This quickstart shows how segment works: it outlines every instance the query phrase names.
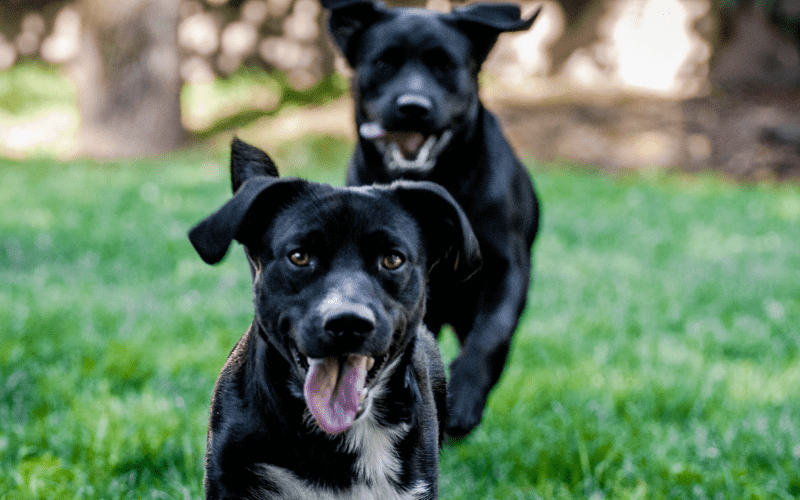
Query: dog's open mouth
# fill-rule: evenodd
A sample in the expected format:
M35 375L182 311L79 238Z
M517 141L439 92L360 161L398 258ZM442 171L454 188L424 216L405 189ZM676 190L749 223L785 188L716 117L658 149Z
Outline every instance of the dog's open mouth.
M429 170L434 166L439 155L449 143L453 133L449 130L445 130L440 136L432 135L426 136L416 131L386 131L378 122L368 122L360 125L359 132L364 139L372 140L383 156L384 163L390 170L410 170L425 171Z
M304 395L308 406L319 427L326 433L335 434L342 432L349 428L363 409L362 406L368 394L368 384L385 360L386 356L380 357L377 363L375 358L366 355L349 354L341 356L322 358L307 358L308 368L304 385Z

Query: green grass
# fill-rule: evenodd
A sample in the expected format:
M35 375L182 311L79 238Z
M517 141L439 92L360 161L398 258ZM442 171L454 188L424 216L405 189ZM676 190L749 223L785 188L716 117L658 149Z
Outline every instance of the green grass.
M22 64L17 64L7 70L0 71L0 113L19 115L38 112L48 108L65 108L74 105L77 98L75 87L57 67L40 62L30 62Z
M442 453L440 494L446 499L631 498L794 498L800 493L800 186L737 185L707 177L617 177L559 167L533 167L544 206L543 228L536 246L535 281L506 372L491 397L482 427L462 443L449 445ZM187 230L229 197L225 152L194 151L152 160L107 164L79 161L64 163L0 160L0 432L0 499L202 499L202 468L208 408L213 383L225 357L252 318L249 275L242 251L234 249L220 266L205 266L185 239ZM317 138L276 152L283 171L341 185L349 146ZM446 358L454 354L453 339L445 334L442 343Z

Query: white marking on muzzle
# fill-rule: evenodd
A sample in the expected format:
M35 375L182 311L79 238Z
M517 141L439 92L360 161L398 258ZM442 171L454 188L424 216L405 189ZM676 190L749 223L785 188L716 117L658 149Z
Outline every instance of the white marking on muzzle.
M403 106L414 105L426 110L429 110L432 106L431 100L425 96L414 94L405 94L398 97L397 102L397 106Z

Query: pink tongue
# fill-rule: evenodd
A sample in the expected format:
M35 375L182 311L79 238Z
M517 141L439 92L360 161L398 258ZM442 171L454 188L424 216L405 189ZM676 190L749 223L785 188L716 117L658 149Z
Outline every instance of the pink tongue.
M384 137L385 140L396 143L407 160L415 157L424 143L425 138L420 132L389 132Z
M359 407L361 391L364 387L367 371L366 364L369 357L358 355L350 355L342 358L334 357L315 359L309 359L309 367L304 386L304 394L309 408L320 428L325 432L331 434L341 433L352 425ZM340 371L340 361L343 365Z

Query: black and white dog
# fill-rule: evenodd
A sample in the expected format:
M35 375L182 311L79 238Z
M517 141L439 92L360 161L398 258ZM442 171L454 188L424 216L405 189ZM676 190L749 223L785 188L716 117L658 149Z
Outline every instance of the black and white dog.
M539 205L529 174L510 147L495 116L484 108L479 98L477 73L501 33L529 29L538 13L522 20L519 7L511 4L472 4L443 14L417 8L388 9L381 3L364 0L321 0L330 11L329 31L354 71L352 87L359 138L347 175L347 185L366 185L404 179L433 181L445 187L466 212L481 246L484 267L465 287L434 272L426 323L434 334L445 324L451 324L461 344L459 356L452 364L448 394L449 412L446 431L453 436L464 436L480 422L489 392L501 375L518 321L526 303L531 271L531 248L538 229Z
M393 500L432 499L437 497L438 463L446 404L445 371L434 339L423 323L428 272L434 266L458 279L467 279L481 263L477 241L462 210L444 189L432 183L403 181L380 187L338 188L293 178L277 179L277 170L265 152L234 139L231 163L233 198L190 231L190 240L206 263L220 262L234 239L244 246L253 279L255 320L228 357L218 379L212 400L207 447L205 486L207 499L266 499L321 500L370 499Z

